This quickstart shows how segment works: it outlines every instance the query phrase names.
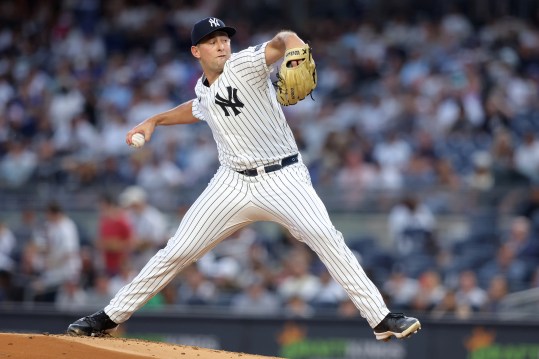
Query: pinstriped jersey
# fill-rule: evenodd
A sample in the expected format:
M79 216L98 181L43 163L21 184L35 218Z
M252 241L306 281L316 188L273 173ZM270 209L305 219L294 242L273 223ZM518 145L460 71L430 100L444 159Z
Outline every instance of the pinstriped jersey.
M271 68L267 66L265 59L265 52L266 42L231 55L224 66L223 72L211 86L207 86L204 75L199 79L195 87L196 98L192 104L192 112L195 117L208 123L211 129L216 142L221 165L229 167L235 170L243 170L273 163L283 158L298 152L297 145L292 132L286 120L280 105L277 101L275 91L270 78Z

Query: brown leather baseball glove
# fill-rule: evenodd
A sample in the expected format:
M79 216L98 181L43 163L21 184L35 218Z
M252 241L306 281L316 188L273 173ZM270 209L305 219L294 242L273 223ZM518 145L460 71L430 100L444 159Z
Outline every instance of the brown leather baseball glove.
M279 103L286 106L295 104L302 100L310 94L316 86L317 81L316 66L312 56L312 50L307 44L301 47L288 49L285 53L284 58L277 76L277 99ZM293 60L301 62L296 66L292 66Z

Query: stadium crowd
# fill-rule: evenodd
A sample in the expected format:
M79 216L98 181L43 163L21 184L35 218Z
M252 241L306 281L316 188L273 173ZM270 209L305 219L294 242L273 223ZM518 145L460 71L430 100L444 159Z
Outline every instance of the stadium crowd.
M393 252L380 247L375 238L360 238L350 244L393 308L462 316L475 312L497 312L499 303L508 293L539 286L539 29L536 23L509 16L495 16L479 24L453 9L438 17L420 16L411 18L395 15L377 23L361 16L327 17L322 3L298 26L304 38L310 41L318 68L318 86L311 98L284 109L316 186L335 189L343 195L339 203L343 210L374 207L387 209ZM24 207L17 223L0 222L0 301L54 303L60 310L76 310L85 306L101 308L167 240L178 223L169 223L162 211L184 204L176 193L192 190L209 180L218 164L215 145L206 124L173 127L158 132L142 149L135 150L124 144L127 131L145 118L190 99L201 70L189 53L189 31L194 21L213 14L239 29L232 46L236 50L268 40L279 28L262 19L261 7L247 0L241 19L213 1L99 1L59 2L55 8L41 3L29 8L8 0L0 5L0 183L3 191L24 191L44 185L51 190L96 194L96 201L87 205L100 213L95 237L84 241L65 204L51 199L45 208ZM285 233L276 241L269 241L248 227L228 239L187 270L148 303L147 308L168 305L222 305L240 313L272 314L279 313L307 317L329 308L344 316L359 315L350 300L308 249ZM445 247L437 235L436 215L450 211L448 196L461 190L478 198L475 209L466 208L474 223L463 239ZM502 211L513 219L506 226L493 226L492 220ZM526 188L524 197L513 200L511 188ZM388 192L402 199L399 203L382 201Z

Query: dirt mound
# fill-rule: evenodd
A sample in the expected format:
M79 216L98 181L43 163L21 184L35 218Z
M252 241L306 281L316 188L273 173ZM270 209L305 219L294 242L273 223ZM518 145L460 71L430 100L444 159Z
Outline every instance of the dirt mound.
M60 358L79 359L123 359L162 358L229 359L270 359L270 357L228 352L189 346L175 345L164 343L153 342L136 339L128 339L109 337L100 338L84 337L74 337L66 335L27 334L0 333L0 358L21 359L56 359Z

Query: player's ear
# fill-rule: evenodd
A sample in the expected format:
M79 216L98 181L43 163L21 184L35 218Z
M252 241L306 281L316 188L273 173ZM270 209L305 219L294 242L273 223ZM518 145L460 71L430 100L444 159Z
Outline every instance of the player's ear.
M194 57L198 59L200 59L200 52L197 46L192 46L191 48L191 52Z

